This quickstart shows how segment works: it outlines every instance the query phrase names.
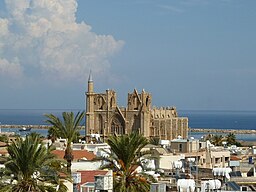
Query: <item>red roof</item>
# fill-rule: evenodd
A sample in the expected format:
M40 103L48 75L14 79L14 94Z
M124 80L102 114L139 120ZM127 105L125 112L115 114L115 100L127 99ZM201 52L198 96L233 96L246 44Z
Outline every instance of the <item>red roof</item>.
M91 160L95 158L96 158L96 154L95 156L93 153L86 150L73 150L74 160L83 159L81 158L86 158L87 160ZM56 155L57 155L57 157L62 159L64 157L65 153L65 151L63 150L55 150L51 152Z
M94 177L94 176L99 175L105 175L109 172L108 171L100 170L93 170L89 171L90 170L86 171L77 171L81 173L81 184L83 184L89 182L95 182Z
M7 143L0 141L0 147L4 147L7 146Z
M9 154L8 153L7 149L0 149L0 154L3 155Z
M232 161L236 161L241 160L241 158L236 156L232 156L234 155L230 156L230 160Z

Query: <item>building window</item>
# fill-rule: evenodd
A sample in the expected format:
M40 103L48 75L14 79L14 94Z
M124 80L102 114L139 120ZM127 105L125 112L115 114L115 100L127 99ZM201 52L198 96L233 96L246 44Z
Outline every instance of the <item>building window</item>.
M183 148L181 143L180 145L179 143L179 152L182 152L182 148Z
M124 123L118 115L117 115L113 117L111 124L111 133L114 134L114 133L119 135L124 134L125 134L124 125Z
M155 136L154 132L154 128L152 126L150 129L150 136Z

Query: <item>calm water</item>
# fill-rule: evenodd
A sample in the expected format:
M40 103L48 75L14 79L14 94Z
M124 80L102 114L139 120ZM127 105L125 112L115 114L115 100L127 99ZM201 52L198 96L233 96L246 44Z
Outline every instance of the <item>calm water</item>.
M181 116L185 116L189 118L189 126L192 128L208 128L229 129L245 129L252 130L256 129L256 111L180 111L179 114Z
M1 131L4 132L13 132L17 134L18 135L24 136L33 132L39 133L40 134L46 137L48 134L48 130L46 129L31 129L31 131L24 131L20 132L19 129L20 128L12 128L10 129L6 128L2 128ZM80 131L80 135L85 135L85 130L80 130L79 133Z
M255 130L256 128L256 111L180 111L179 114L180 116L184 116L189 118L189 127L194 128L204 128L231 129L238 129ZM254 134L237 134L236 137L239 140L252 141L256 141L256 135ZM206 133L191 133L190 135L195 138L201 138Z
M43 114L47 114L51 113L60 117L63 111L72 111L75 113L76 113L83 110L73 109L64 109L66 110L60 109L50 109L30 110L24 109L26 110L21 109L17 110L11 109L5 110L7 109L1 110L0 108L0 120L1 124L28 125L46 125L45 121L46 119Z
M230 129L249 129L251 130L256 129L256 111L192 111L178 111L179 116L189 117L189 127L194 128L207 128ZM0 120L1 124L21 124L26 125L37 124L46 124L44 114L51 113L60 117L63 111L70 111L77 112L83 110L74 109L70 110L64 109L66 110L61 109L37 110L23 110L0 110ZM237 139L245 140L256 141L256 135L237 135ZM204 133L191 133L191 137L192 136L196 138L200 138ZM43 135L47 135L47 130L40 130L35 129L33 130ZM18 131L18 129L12 129L10 130L2 130L5 131ZM84 134L84 131L81 131L81 134Z

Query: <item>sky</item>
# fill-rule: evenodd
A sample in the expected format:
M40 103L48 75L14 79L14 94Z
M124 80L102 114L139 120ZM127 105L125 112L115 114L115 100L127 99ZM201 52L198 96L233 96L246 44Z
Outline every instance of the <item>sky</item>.
M0 0L0 109L85 109L85 95L89 73L92 72L95 92L103 92L107 89L114 89L117 93L119 106L126 106L128 92L132 92L135 88L140 92L144 89L152 94L153 98L152 102L153 106L176 106L178 110L256 110L256 34L256 0L250 0L139 0L14 0Z

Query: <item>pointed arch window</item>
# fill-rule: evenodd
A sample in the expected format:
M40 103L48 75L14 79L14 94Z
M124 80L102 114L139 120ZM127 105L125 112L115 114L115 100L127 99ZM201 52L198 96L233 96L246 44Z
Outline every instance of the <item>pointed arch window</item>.
M103 119L102 115L99 115L98 118L99 132L99 133L103 135L104 133L104 128Z
M112 119L111 124L111 133L113 134L122 135L120 134L125 134L124 122L119 115L115 115Z

